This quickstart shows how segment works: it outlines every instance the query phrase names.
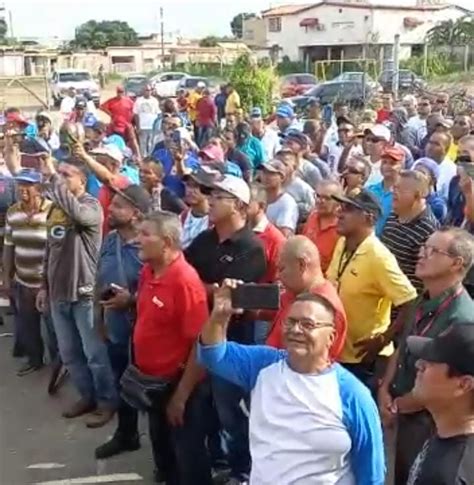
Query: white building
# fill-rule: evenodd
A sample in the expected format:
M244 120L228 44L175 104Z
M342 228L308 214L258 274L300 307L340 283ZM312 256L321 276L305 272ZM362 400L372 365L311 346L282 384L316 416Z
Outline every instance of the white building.
M336 59L352 59L365 57L370 50L371 55L381 59L390 57L395 35L400 34L400 58L403 59L422 52L427 32L435 25L441 21L460 18L469 12L454 5L433 4L420 0L418 5L413 6L390 4L380 5L364 0L322 0L314 3L281 6L261 12L266 26L266 41L269 48L279 52L279 57L288 56L292 61Z

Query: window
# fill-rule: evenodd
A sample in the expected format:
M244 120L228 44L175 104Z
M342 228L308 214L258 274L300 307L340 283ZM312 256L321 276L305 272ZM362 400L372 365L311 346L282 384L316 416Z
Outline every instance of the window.
M280 32L281 30L281 17L270 17L269 20L269 31L272 32Z
M340 22L334 22L332 23L332 27L335 29L339 29L343 30L347 29L351 29L355 27L355 22L351 21L344 21Z
M60 73L59 76L59 81L62 82L75 82L90 81L91 77L89 73L87 72L68 72L64 73Z

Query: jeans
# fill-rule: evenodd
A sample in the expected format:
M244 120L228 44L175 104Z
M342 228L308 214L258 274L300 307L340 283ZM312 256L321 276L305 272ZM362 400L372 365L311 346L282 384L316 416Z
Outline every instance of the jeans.
M223 429L224 437L228 454L228 462L231 470L230 477L240 480L248 480L250 474L251 462L249 447L249 435L248 430L249 426L248 415L241 409L244 405L248 411L249 407L249 395L239 387L217 376L211 376L212 389L215 404L220 422Z
M43 364L44 347L41 332L41 315L36 308L36 296L38 289L29 287L17 282L14 289L15 295L15 300L16 314L15 322L17 326L18 340L25 352L29 362L32 366L39 367Z
M200 126L202 127L197 127L197 137L196 141L199 147L202 148L207 145L209 141L212 136L214 128L211 126Z
M153 129L140 129L138 134L140 150L142 158L148 156L151 152L153 148Z
M166 415L166 407L169 401L170 395L153 395L153 408L148 412L150 437L154 462L156 467L163 476L166 485L212 485L210 461L205 442L206 432L206 422L203 418L203 408L202 403L207 398L200 385L198 385L187 401L184 416L184 426L174 427L169 426Z
M44 330L44 339L46 346L48 350L48 354L50 362L55 362L59 359L59 355L58 344L56 335L51 315L49 310L42 314L42 323Z
M100 338L93 324L93 302L89 299L83 299L75 302L51 302L51 313L56 334L61 358L63 363L69 371L73 383L80 394L81 398L89 402L116 408L118 397L113 375L105 343Z

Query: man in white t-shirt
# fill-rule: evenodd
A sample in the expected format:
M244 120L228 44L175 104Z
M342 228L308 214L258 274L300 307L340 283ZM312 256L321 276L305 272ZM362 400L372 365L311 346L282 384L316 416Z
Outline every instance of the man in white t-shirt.
M381 162L382 154L386 147L391 142L391 132L385 125L377 124L371 128L367 129L364 134L364 138L367 154L370 158L370 165L371 169L370 174L365 184L366 187L380 183L383 179L381 171Z
M153 147L153 125L160 111L159 103L157 99L152 96L152 91L151 87L147 85L144 89L143 96L137 98L134 105L133 111L135 116L138 129L139 144L142 157L145 157L149 155Z
M281 160L275 159L262 165L262 181L267 194L267 209L266 214L268 219L288 238L296 232L299 215L298 206L294 198L285 191L284 185L287 175L287 168Z
M71 115L74 109L76 101L76 89L73 87L69 87L66 96L62 100L60 106L60 112L62 116L63 120L68 120Z
M261 109L257 107L252 109L251 116L251 123L252 135L260 140L264 149L265 161L273 159L278 151L281 149L281 143L277 131L266 125L263 119Z

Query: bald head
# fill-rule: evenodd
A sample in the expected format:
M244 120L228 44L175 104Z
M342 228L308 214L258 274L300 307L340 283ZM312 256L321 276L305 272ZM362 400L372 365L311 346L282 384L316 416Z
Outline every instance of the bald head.
M315 244L308 238L302 235L297 235L289 238L283 247L282 253L285 257L300 260L305 260L309 264L319 266L320 264L320 259L319 252Z

